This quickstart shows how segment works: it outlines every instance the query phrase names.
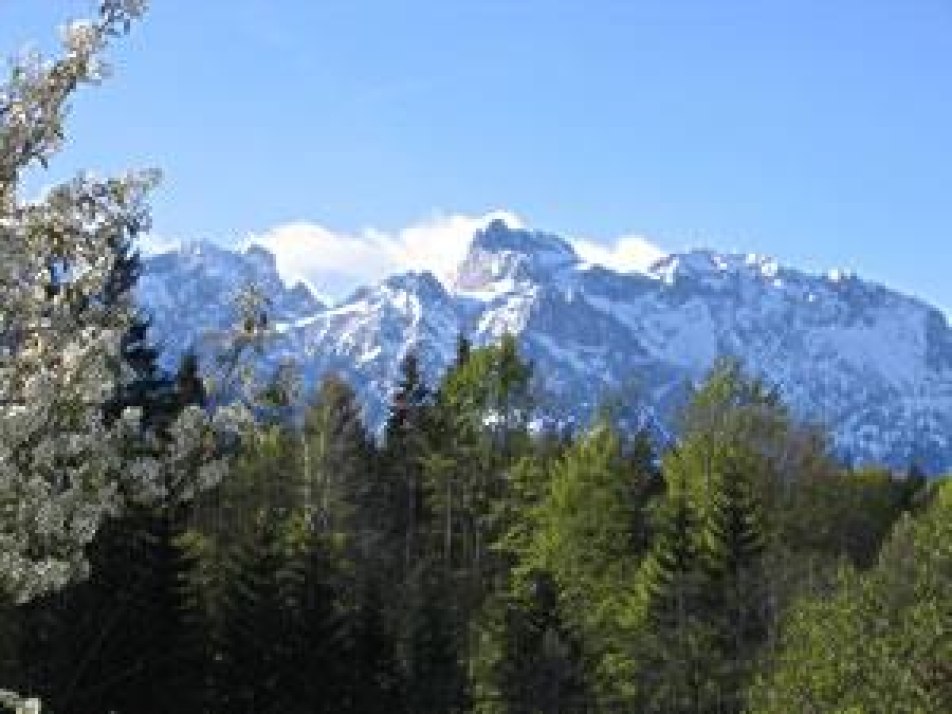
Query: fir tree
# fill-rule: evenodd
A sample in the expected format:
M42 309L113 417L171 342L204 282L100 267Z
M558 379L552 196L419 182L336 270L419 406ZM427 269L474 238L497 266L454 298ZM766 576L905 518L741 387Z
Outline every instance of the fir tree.
M559 607L557 586L549 575L534 572L524 595L506 600L502 635L501 655L493 667L493 677L501 710L510 714L573 714L588 711L591 697L586 684L582 648L563 620ZM483 709L496 710L488 701Z
M380 513L374 502L378 496L372 465L373 445L364 427L357 397L349 385L333 375L322 381L315 399L305 414L302 440L303 501L319 531L342 541L348 541L346 547L356 549L362 559L370 558L381 541L380 525L374 520Z
M414 615L409 625L409 637L407 683L407 702L409 710L415 714L452 714L467 711L469 694L465 665L460 647L452 593L445 578L436 573L422 579L419 589L418 602L411 605Z
M722 651L728 666L736 669L742 666L740 660L749 657L766 635L763 606L766 589L763 558L766 546L766 537L762 511L746 475L739 469L724 474L718 481L702 536L705 565L710 583L706 590L711 606L721 617Z
M342 678L348 694L346 706L342 703L336 711L357 714L398 714L411 711L406 708L405 696L406 684L400 668L393 638L387 627L383 597L379 586L371 581L359 594L353 610L349 613L346 637L345 668Z
M291 711L294 704L288 684L289 662L294 634L293 611L288 605L289 594L285 589L282 576L288 566L287 553L280 516L273 508L259 512L254 528L238 544L228 563L228 572L220 606L221 629L220 638L220 662L216 673L217 689L221 696L217 709L223 714L272 713Z
M180 359L178 368L174 378L176 401L176 406L180 409L191 405L203 407L207 406L207 395L204 382L201 376L199 359L196 352L190 349L184 352Z
M383 458L384 482L393 517L391 537L402 544L403 577L408 579L419 562L427 518L423 485L423 461L426 451L432 401L430 391L424 383L416 354L410 351L401 364L401 380L393 398L389 416L386 424Z
M119 353L113 366L115 387L114 393L104 406L104 416L107 424L113 424L126 408L135 407L141 409L140 425L145 432L163 434L180 410L174 399L172 378L161 369L158 363L160 351L149 339L150 319L139 309L135 309L128 326L120 338ZM134 300L133 291L142 271L141 259L131 236L116 234L108 242L110 253L110 265L99 301L101 309L112 310Z
M703 601L704 579L698 541L699 522L683 484L669 476L668 492L661 510L654 544L639 573L638 584L646 617L644 628L635 644L639 662L637 682L638 698L643 709L652 712L703 712L710 695L708 681L713 642L711 629L704 619Z

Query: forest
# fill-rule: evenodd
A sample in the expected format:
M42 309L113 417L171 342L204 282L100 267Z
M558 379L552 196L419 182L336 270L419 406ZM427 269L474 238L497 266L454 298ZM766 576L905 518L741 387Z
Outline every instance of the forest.
M454 363L436 383L427 383L415 353L405 355L382 434L365 425L356 391L332 374L306 394L290 363L264 375L257 366L272 331L266 297L252 285L237 298L234 329L216 337L210 354L189 352L169 371L133 296L140 267L136 239L149 228L146 197L156 178L149 172L109 180L83 175L30 203L21 198L23 175L60 149L68 100L76 88L101 78L100 52L142 14L144 2L105 0L98 19L67 30L62 58L17 65L0 98L0 628L0 704L58 714L554 713L619 712L952 712L952 480L839 462L822 430L795 418L772 386L734 361L722 360L690 391L672 440L619 419L610 404L591 425L538 427L537 377L512 336L478 347L460 335Z
M184 499L175 485L195 481L184 461L161 497L108 519L89 548L90 577L1 614L0 680L39 696L51 712L819 712L944 712L952 701L952 491L950 484L873 468L848 469L832 459L822 434L794 421L773 391L727 360L714 368L683 411L680 439L660 453L647 432L616 429L608 409L600 423L574 433L530 430L532 370L509 337L494 346L474 349L461 337L455 365L436 386L423 383L414 354L407 355L382 439L366 431L355 394L346 383L329 375L296 417L287 378L273 380L255 394L255 422L231 448L227 471L216 485ZM125 339L125 358L137 373L104 408L139 407L142 438L127 449L164 448L177 412L190 403L209 408L197 360L187 355L176 375L162 374L142 321Z

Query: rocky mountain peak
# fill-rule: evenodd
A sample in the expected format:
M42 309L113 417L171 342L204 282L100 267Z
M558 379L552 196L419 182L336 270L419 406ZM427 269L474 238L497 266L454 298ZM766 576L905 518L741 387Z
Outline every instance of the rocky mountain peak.
M329 370L345 376L361 394L369 421L379 427L398 373L399 362L409 349L418 350L428 380L435 381L453 358L456 336L463 331L477 345L490 343L504 333L514 334L540 379L540 406L550 418L582 424L595 413L600 401L630 394L662 425L672 425L686 385L698 380L719 356L739 357L748 369L778 386L795 415L828 428L838 451L849 459L907 467L912 460L935 472L952 468L952 330L942 314L922 301L854 276L816 275L781 266L768 257L696 250L664 257L644 276L583 264L567 241L548 233L512 228L500 219L477 233L448 290L429 273L398 274L359 290L335 307L322 305L300 288L288 290L263 249L239 253L209 245L147 259L139 290L141 302L155 314L156 335L170 350L187 348L204 331L229 323L229 296L251 277L271 294L275 319L284 327L273 356L295 357L308 383L314 384Z
M571 245L559 236L543 232L510 227L501 219L494 219L483 229L476 232L466 256L456 272L454 288L463 291L479 291L502 281L543 280L556 271L574 265L579 259Z

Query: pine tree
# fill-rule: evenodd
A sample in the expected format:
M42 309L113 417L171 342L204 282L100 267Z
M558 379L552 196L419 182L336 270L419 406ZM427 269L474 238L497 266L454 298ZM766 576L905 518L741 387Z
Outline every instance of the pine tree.
M135 309L127 328L120 339L119 352L113 367L115 384L114 393L104 405L104 416L107 424L113 424L121 415L124 409L132 407L142 409L140 425L144 432L163 434L180 410L175 403L172 378L161 369L158 363L160 351L149 339L150 320L141 309ZM101 309L114 309L134 300L133 291L142 271L141 259L130 237L119 234L109 239L110 265L99 301Z
M191 565L178 539L179 531L164 517L144 508L107 522L92 545L89 556L93 571L90 579L40 600L20 610L22 626L43 635L23 642L25 657L31 664L29 680L53 711L92 711L139 712L190 711L182 705L183 685L191 685L186 667L189 663L182 587Z
M505 338L500 345L471 350L466 341L461 338L457 363L444 377L437 391L431 427L430 452L426 465L427 494L433 516L439 523L433 537L434 550L443 554L443 561L468 579L467 590L474 594L476 605L504 567L491 544L501 537L504 524L499 520L510 486L509 469L529 449L528 418L530 405L531 369L520 357L513 338Z
M158 364L160 351L151 344L148 337L149 321L137 316L121 339L119 373L116 392L105 405L105 415L108 423L114 422L126 408L137 407L142 410L140 425L145 431L163 433L173 419L177 411L173 393L174 385L172 378L161 370Z
M352 703L374 689L374 680L356 682L353 675L363 663L356 662L351 653L354 616L341 601L341 572L323 538L311 529L305 520L301 520L302 535L281 575L282 587L286 594L284 604L289 620L289 630L282 635L287 638L286 649L278 668L289 711L335 714L355 711ZM361 674L369 674L364 667ZM377 654L384 656L385 650Z
M387 626L383 596L378 585L371 581L358 595L357 602L348 617L348 627L346 635L345 670L342 677L347 694L346 706L342 704L334 711L355 714L398 714L411 711L406 708L405 696L406 684L399 666L394 640Z
M723 618L724 655L735 662L756 647L765 635L765 624L761 607L765 596L765 576L763 566L766 538L762 512L747 476L739 469L723 475L718 481L702 536L705 564L711 584L707 591L713 606Z
M423 534L427 529L428 516L426 512L423 483L423 460L426 454L432 402L430 391L423 381L418 358L414 352L409 352L401 364L401 380L393 398L389 416L385 428L385 438L382 464L385 490L392 509L391 538L402 544L403 579L408 579L418 565L422 552Z
M202 407L207 406L207 394L201 374L199 358L194 350L187 350L180 358L179 365L174 378L176 405L179 409L192 405Z
M571 627L579 636L591 669L588 674L594 696L602 707L623 707L631 695L635 663L630 654L630 613L635 595L633 584L639 561L633 530L637 505L625 473L622 446L617 434L608 424L598 424L553 465L549 489L533 515L536 523L528 554L517 567L517 576L524 572L543 571L551 574L559 588L559 599Z
M415 714L452 714L467 711L469 694L464 655L459 646L458 622L453 601L453 591L449 588L446 578L437 571L421 579L418 591L419 601L410 605L414 614L409 624L407 687L407 702L409 710Z
M466 365L468 362L472 352L472 343L462 332L457 336L456 349L456 353L454 365L455 368L460 368Z
M947 479L932 490L934 497L922 513L902 518L887 541L874 568L862 574L851 568L841 568L836 591L798 601L787 614L778 647L769 655L767 668L750 689L746 710L758 714L777 714L794 711L878 711L938 714L952 710L952 638L949 633L952 609L952 482Z
M380 515L379 504L375 503L379 495L373 467L373 444L365 429L357 396L348 384L333 376L326 376L322 382L314 401L305 414L302 439L303 500L320 532L356 551L353 556L367 560L372 557L382 540L380 525L375 519Z
M294 704L287 680L291 646L294 637L293 612L286 599L289 595L282 581L288 562L281 517L275 510L270 508L259 511L254 527L237 545L228 563L228 571L220 605L221 630L220 637L220 661L216 674L216 685L221 697L216 710L223 714L272 713L291 711Z
M508 597L504 606L501 652L493 667L492 675L499 702L484 702L481 710L505 712L509 714L573 714L588 711L591 698L585 678L582 648L563 620L559 607L557 585L546 573L534 573L522 597Z
M703 712L710 695L708 681L711 654L709 649L713 643L711 629L704 619L703 603L704 579L698 541L699 522L683 483L669 476L668 491L663 504L652 550L641 566L638 585L646 618L636 646L639 662L637 682L638 696L642 709L651 712Z
M643 557L647 553L654 538L652 523L652 511L665 490L664 478L658 463L656 451L651 435L646 429L639 429L626 447L625 454L626 470L630 475L630 486L635 507L632 528L634 551Z

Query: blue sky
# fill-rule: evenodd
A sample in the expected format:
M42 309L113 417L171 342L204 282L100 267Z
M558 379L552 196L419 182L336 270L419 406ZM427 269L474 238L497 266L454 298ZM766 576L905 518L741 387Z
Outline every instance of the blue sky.
M367 246L367 236L399 238L410 228L506 208L529 225L613 246L617 237L636 233L669 251L694 246L762 253L813 271L842 266L952 309L952 4L947 0L631 1L625 0L375 0L155 0L147 20L112 53L117 75L101 88L86 91L74 104L73 144L53 167L58 176L84 166L104 171L157 164L167 177L155 200L155 233L165 238L207 238L234 243L284 227L313 228ZM0 49L9 54L31 39L46 47L62 19L87 13L88 0L0 0ZM438 229L423 236L438 242Z

